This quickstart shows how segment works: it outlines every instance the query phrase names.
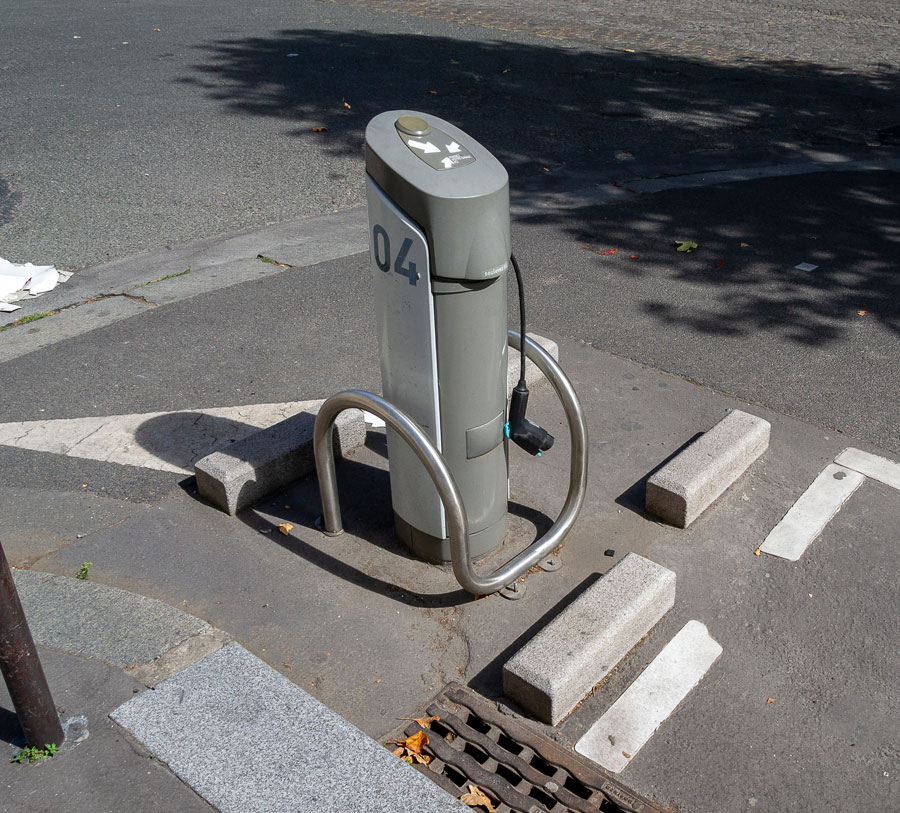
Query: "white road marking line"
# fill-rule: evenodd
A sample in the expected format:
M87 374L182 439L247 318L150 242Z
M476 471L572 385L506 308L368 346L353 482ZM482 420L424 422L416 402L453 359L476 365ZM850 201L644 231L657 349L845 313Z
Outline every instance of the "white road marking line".
M794 561L798 560L812 541L817 537L846 501L866 479L861 473L830 463L819 475L769 534L760 549L765 553Z
M641 674L576 744L575 750L608 770L617 773L625 768L658 728L674 711L678 705L697 684L722 652L722 646L711 637L704 623L692 619L680 630Z
M322 400L307 401L107 416L8 423L0 424L0 445L166 471L188 475L193 474L193 463L205 456L255 432L301 412L316 409Z
M835 458L835 463L857 472L894 488L900 490L900 464L864 451L854 448L848 448Z

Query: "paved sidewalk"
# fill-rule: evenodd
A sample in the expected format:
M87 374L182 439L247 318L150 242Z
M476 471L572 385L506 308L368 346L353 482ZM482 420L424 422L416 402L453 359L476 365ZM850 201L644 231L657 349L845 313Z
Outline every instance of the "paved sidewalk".
M94 563L82 593L106 584L201 619L179 633L194 638L209 625L377 742L396 732L451 680L462 681L516 715L501 693L501 665L578 593L631 551L676 572L676 606L584 703L555 729L529 723L570 747L608 709L680 628L697 619L723 648L723 654L619 776L636 791L682 811L799 810L890 809L897 794L897 654L890 637L896 611L895 528L900 492L868 479L795 563L754 552L812 481L848 446L899 459L883 409L875 433L866 434L864 417L880 409L874 396L848 415L862 430L844 433L824 419L828 379L798 390L779 384L777 409L765 407L759 359L740 357L747 334L772 354L771 363L785 379L797 348L745 324L746 334L714 333L721 358L704 357L703 331L680 323L660 358L679 360L675 338L687 336L708 374L738 366L759 398L734 397L639 363L640 340L632 359L609 353L594 327L641 329L622 305L628 292L690 287L680 306L716 287L705 265L676 269L676 253L647 251L634 278L582 244L605 247L638 239L641 204L683 206L764 194L765 188L738 184L673 191L670 198L639 198L627 210L610 207L582 211L574 227L588 224L596 236L547 237L559 223L520 223L515 231L526 253L546 253L547 269L533 269L531 329L559 341L560 359L582 401L589 425L590 479L584 512L561 550L563 570L529 574L525 598L515 603L493 596L475 601L459 588L450 572L406 557L393 537L383 431L370 429L365 445L337 467L347 533L331 540L315 530L319 496L314 476L306 478L231 518L203 502L184 474L0 446L4 549L35 584L30 611L59 705L88 717L89 739L39 766L0 765L0 780L18 809L203 809L206 803L106 717L143 686L110 652L87 659L82 624L73 624L61 594L49 592L48 573L70 580L83 562ZM187 410L324 397L344 387L379 388L364 254L352 253L180 295L171 280L172 301L0 362L3 379L21 383L0 393L0 422L15 422ZM772 422L771 448L686 531L666 525L643 513L644 482L665 460L735 407ZM553 450L536 461L513 449L509 550L524 546L556 517L568 477L568 443L562 414L549 387L533 392L529 414L558 437ZM874 327L831 314L847 331L850 350L870 339L863 362L872 375L889 373L898 341L889 307ZM828 271L828 300L833 304L850 275L877 268L871 302L890 303L889 254L865 258L861 238L842 268ZM796 247L767 232L759 255L728 281L737 290L757 284L770 253L799 258ZM124 625L140 640L152 616L143 610ZM8 699L0 694L4 739L14 738ZM111 606L94 619L111 627L126 617ZM845 355L827 363L806 346L826 375ZM782 294L799 271L769 285ZM0 334L0 347L17 340L18 327ZM555 274L579 280L578 297Z

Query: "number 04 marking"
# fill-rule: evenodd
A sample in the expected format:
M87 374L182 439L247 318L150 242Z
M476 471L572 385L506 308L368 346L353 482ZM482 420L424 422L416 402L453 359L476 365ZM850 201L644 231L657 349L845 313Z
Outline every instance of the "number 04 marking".
M376 264L382 272L387 272L391 271L391 252L389 235L383 226L376 224L373 228L373 251ZM393 265L394 271L402 276L407 277L410 285L416 285L420 275L416 268L416 263L407 260L408 254L413 245L412 238L404 238Z

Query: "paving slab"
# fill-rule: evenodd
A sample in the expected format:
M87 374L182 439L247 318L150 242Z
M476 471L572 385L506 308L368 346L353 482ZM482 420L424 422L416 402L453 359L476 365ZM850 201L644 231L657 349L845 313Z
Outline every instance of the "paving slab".
M466 807L373 740L237 644L231 644L116 709L111 715L221 813L276 813L280 811L361 810L394 813L399 810L466 811Z

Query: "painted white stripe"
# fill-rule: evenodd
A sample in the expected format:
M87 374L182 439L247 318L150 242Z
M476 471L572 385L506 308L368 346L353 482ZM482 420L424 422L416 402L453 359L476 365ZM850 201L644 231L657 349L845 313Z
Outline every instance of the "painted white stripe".
M619 185L608 183L592 188L528 198L527 202L521 201L511 204L511 212L515 215L522 215L548 208L578 208L591 205L612 203L636 198L637 194L649 194L676 189L693 188L778 177L786 177L824 172L893 171L900 169L900 159L889 158L872 160L829 160L761 166L727 170L702 171L680 176L629 180Z
M817 537L846 501L866 479L859 473L831 463L818 476L770 533L761 547L762 552L797 562L812 541Z
M853 448L848 448L835 458L836 463L896 489L900 490L900 465L885 458Z
M205 456L255 432L301 412L316 409L322 400L294 402L96 417L21 422L0 424L0 445L167 471L188 475L193 474L193 463Z
M658 728L674 711L679 704L702 678L722 651L722 646L712 638L703 623L692 619L681 629L641 674L576 744L575 750L608 770L618 773L625 768Z

